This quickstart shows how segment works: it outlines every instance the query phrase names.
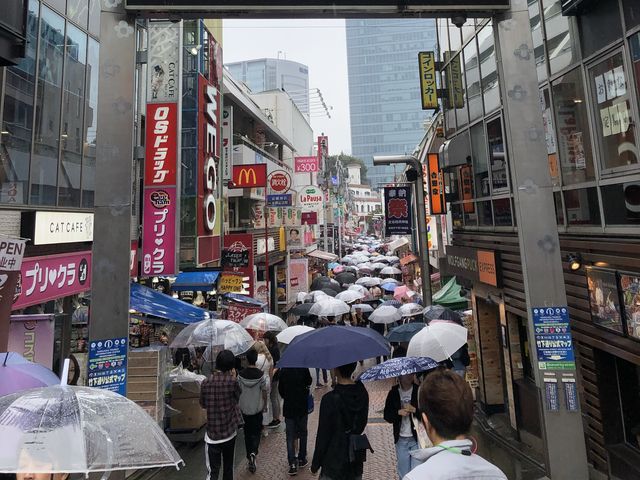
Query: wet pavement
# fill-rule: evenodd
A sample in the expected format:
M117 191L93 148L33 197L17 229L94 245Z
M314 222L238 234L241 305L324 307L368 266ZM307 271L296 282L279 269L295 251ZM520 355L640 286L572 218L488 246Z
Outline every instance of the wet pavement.
M393 383L390 381L374 382L366 384L370 397L369 422L366 431L375 453L368 455L363 478L367 480L397 480L396 467L396 458L392 427L383 420L382 413L387 393ZM282 480L290 478L287 473L286 441L283 423L276 429L269 429L267 437L263 437L257 461L257 471L254 475L247 471L242 430L237 437L235 459L235 480ZM536 480L544 478L544 473L538 464L518 455L515 446L486 430L479 424L474 424L471 434L476 439L478 446L478 453L501 468L510 480ZM206 480L206 473L203 443L193 444L178 444L177 448L187 465L179 471L166 469L146 473L135 480ZM320 389L313 389L316 407L309 419L309 436L308 443L309 461L312 457L318 419L319 401L329 388L325 387ZM301 470L295 478L302 480L317 479L318 475L312 475L307 468Z

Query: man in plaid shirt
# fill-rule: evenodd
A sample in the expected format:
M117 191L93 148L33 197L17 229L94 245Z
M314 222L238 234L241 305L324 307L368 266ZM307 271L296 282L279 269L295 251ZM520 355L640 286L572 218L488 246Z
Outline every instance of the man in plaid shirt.
M207 480L217 480L221 466L223 471L222 480L233 480L235 441L238 427L242 420L240 409L238 405L241 391L236 379L235 360L233 353L228 350L223 350L216 356L216 369L201 385L200 405L207 410L207 431L205 436L206 458L208 474Z

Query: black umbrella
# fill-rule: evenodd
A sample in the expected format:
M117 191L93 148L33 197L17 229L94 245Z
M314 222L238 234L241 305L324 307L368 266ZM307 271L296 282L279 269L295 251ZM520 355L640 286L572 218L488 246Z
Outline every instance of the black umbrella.
M337 282L328 277L324 276L322 276L313 280L310 290L312 291L316 290L320 290L325 287L329 286L333 287L334 286L338 287Z
M339 282L341 284L354 284L357 278L355 274L350 272L342 272L335 276L335 280Z
M332 297L335 297L339 292L336 290L332 288L328 287L325 287L320 289L320 291L321 291Z
M313 304L313 303L308 302L310 303L304 303L296 305L289 310L289 314L290 313L294 315L301 316L308 315L308 313Z
M352 273L357 274L358 270L358 268L354 266L345 266L344 268L344 272L348 272Z
M443 320L447 320L452 321L462 326L462 319L460 315L456 312L448 308L438 305L432 305L427 307L423 311L423 315L424 319L427 324L432 320L438 319Z

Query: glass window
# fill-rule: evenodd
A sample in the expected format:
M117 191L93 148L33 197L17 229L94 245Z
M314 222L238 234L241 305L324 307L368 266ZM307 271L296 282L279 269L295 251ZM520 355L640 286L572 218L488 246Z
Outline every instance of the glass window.
M479 226L493 226L492 210L491 205L491 201L477 201L478 217L478 222Z
M545 88L540 91L539 97L542 114L546 148L547 152L552 183L555 186L560 185L560 180L557 156L557 146L551 110L550 96L548 88Z
M636 0L622 0L622 3L624 15L624 19L627 30L635 26L640 25L640 3Z
M624 426L625 442L636 449L640 449L640 410L638 407L640 400L640 366L631 363L616 357L617 375L620 394L620 401L622 413L622 421Z
M613 4L610 2L591 2L592 4L579 15L576 17L579 25L582 50L583 57L587 57L622 37L622 28L619 9L617 3Z
M635 80L636 93L640 96L640 33L638 33L629 38L630 48L630 52L633 69L633 76Z
M500 98L494 40L492 23L488 23L478 34L479 54L482 88L485 111L487 114L497 109L500 105Z
M5 69L6 78L2 127L0 134L0 179L1 183L0 196L0 203L25 204L27 195L30 158L32 138L32 129L34 110L34 99L36 60L36 52L38 28L39 8L37 1L31 1L28 8L27 27L27 43L26 56L16 65Z
M65 10L65 8L66 0L45 0L46 3L51 6L55 9L64 14Z
M451 204L452 223L453 227L463 227L462 205L458 203L459 204Z
M634 127L630 107L629 85L623 63L622 53L617 53L598 64L589 70L589 78L592 95L592 104L596 106L596 139L600 151L601 163L605 169L637 164L638 160Z
M557 225L564 226L565 222L564 210L562 204L561 192L554 192L554 202L555 210Z
M86 35L73 25L68 25L67 29L66 52L64 75L63 112L61 141L62 149L61 164L58 174L59 194L58 205L80 207L80 186L83 145L85 138L83 130L85 80L87 39Z
M96 153L97 119L97 115L99 72L99 46L98 42L89 37L88 47L87 64L87 76L85 92L85 113L84 132L85 136L83 148L84 152L83 157L82 180L82 207L93 207L94 203L95 179Z
M593 180L595 177L589 129L581 71L576 69L559 78L552 86L553 99L558 138L558 148L560 157L561 171L563 184L573 184Z
M437 24L438 28L437 32L438 36L438 45L439 53L438 58L443 61L445 52L449 51L448 23L447 19L437 19Z
M511 205L511 200L508 198L499 199L493 200L493 205L495 225L498 226L513 226L513 219Z
M601 187L605 224L610 225L636 225L640 224L640 181L604 186Z
M565 191L564 196L567 220L568 225L601 225L600 212L598 202L597 188L586 188L580 189Z
M487 134L489 150L489 155L491 174L491 181L493 194L508 191L507 151L502 130L501 119L499 117L487 123Z
M574 30L573 21L571 17L562 16L561 4L561 0L542 0L544 21L547 42L546 47L551 74L556 73L578 61L578 51L576 41L577 36Z
M476 43L474 38L464 49L464 57L467 89L466 90L470 121L474 120L481 117L483 113L482 96L482 91L480 81L480 76L478 54Z
M470 129L472 152L472 160L474 179L474 188L477 197L486 197L491 195L489 183L488 158L486 137L483 123L479 123Z
M458 175L458 169L456 168L445 172L444 176L445 186L446 202L455 202L461 199L459 194Z
M78 24L84 28L87 28L89 6L89 2L86 0L68 0L67 5L67 17L72 21Z
M62 93L62 79L65 41L63 18L43 5L39 39L39 71L36 95L36 111L34 153L31 164L31 204L55 205L57 190L56 186L59 148L60 144L60 117Z
M461 29L452 24L450 20L448 21L449 27L449 34L450 46L449 50L454 54L460 50L462 45L461 34Z
M89 32L96 37L100 37L100 13L101 9L100 4L100 0L90 0L89 19Z
M456 116L458 129L468 124L468 116L464 68L464 62L462 53L453 57L447 68L449 81L448 86L451 106L456 109Z
M478 226L478 219L477 210L475 205L473 201L472 201L462 203L462 208L465 226Z
M546 58L544 44L544 38L542 30L542 22L540 10L539 0L528 0L528 5L530 24L533 40L534 52L538 81L542 82L547 79L546 62Z

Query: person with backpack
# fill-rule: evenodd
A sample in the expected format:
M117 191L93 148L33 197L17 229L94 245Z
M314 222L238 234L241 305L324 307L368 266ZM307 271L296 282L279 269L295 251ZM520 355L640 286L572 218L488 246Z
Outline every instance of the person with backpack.
M361 381L352 381L352 375L356 368L357 362L334 368L331 375L336 377L336 384L333 390L324 395L321 401L319 415L319 421L313 458L310 472L315 473L320 469L320 480L361 480L366 452L364 447L369 445L365 435L362 435L368 421L369 398L368 393Z
M308 368L284 368L279 370L279 380L278 385L279 393L283 400L283 415L285 419L287 453L289 468L288 475L293 476L297 474L299 469L308 466L307 453L307 440L308 432L307 427L309 408L309 395L312 378ZM296 455L296 442L298 442L298 452Z
M255 366L258 358L258 352L254 349L250 349L246 355L248 367L240 371L238 375L238 382L240 386L241 392L239 400L239 405L244 421L244 432L246 452L248 463L248 469L251 473L255 473L257 468L256 458L258 453L263 425L263 413L267 409L268 401L268 381L263 371Z

